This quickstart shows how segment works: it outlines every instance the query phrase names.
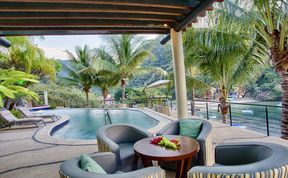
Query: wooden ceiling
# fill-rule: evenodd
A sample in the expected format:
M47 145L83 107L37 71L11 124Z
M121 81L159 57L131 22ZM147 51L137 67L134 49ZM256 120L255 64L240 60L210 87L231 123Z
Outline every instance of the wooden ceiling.
M213 2L218 0L130 0L0 0L0 36L23 35L63 35L96 34L122 34L126 33L139 34L168 34L171 28L181 31L191 24L197 16L205 14L205 10L211 10Z

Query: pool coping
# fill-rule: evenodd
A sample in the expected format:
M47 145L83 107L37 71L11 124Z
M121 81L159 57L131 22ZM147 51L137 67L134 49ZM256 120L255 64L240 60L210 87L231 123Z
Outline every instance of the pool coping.
M58 145L74 146L89 145L97 145L97 140L95 139L88 140L74 139L64 139L52 137L50 133L54 130L52 129L58 126L63 125L69 122L69 116L67 115L59 115L62 117L59 120L50 124L40 128L34 133L33 138L34 141L45 144ZM154 133L161 129L163 126L172 121L172 119L167 116L167 117L154 112L150 112L152 111L144 108L128 108L126 109L140 111L158 121L160 122L155 126L146 130L152 133ZM85 109L98 109L96 108L82 108ZM68 108L66 109L70 109L72 108Z

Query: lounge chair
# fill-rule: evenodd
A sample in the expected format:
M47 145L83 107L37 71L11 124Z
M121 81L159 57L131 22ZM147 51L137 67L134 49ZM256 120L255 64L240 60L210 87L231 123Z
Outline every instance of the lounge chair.
M40 114L38 115L32 112L26 107L17 107L18 110L27 118L33 118L38 117L47 118L51 118L54 123L55 121L60 119L60 116L58 116L54 114L42 114L44 115Z
M46 125L46 124L43 119L44 118L35 118L37 117L31 118L25 118L19 119L14 116L11 112L5 109L1 110L0 111L0 117L7 123L6 125L10 127L13 125L31 124L35 124L37 128L39 126L37 125L41 123L45 125Z

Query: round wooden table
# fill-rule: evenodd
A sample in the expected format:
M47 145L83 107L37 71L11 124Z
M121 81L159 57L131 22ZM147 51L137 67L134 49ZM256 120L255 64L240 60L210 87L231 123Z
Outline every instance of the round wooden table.
M136 155L140 157L143 163L144 167L152 166L152 160L161 161L178 161L176 172L176 178L186 178L187 176L187 168L190 168L192 159L194 155L198 153L200 147L198 141L194 139L189 138L189 137L174 135L164 135L165 138L166 136L169 140L174 139L179 139L180 141L180 145L179 149L173 150L153 144L149 143L152 138L147 138L140 140L134 144L134 150L136 154Z

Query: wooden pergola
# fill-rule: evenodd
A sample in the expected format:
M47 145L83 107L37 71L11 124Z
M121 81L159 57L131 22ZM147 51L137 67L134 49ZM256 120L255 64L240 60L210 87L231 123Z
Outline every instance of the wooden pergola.
M187 117L187 100L185 74L184 60L182 40L182 31L191 26L191 23L196 22L198 16L204 17L207 10L213 10L213 2L221 2L224 0L0 0L0 36L35 35L72 35L103 34L166 34L166 37L160 42L164 44L172 38L172 45L174 61L174 66L177 106L178 117L183 118ZM7 45L7 41L0 38L0 45Z

